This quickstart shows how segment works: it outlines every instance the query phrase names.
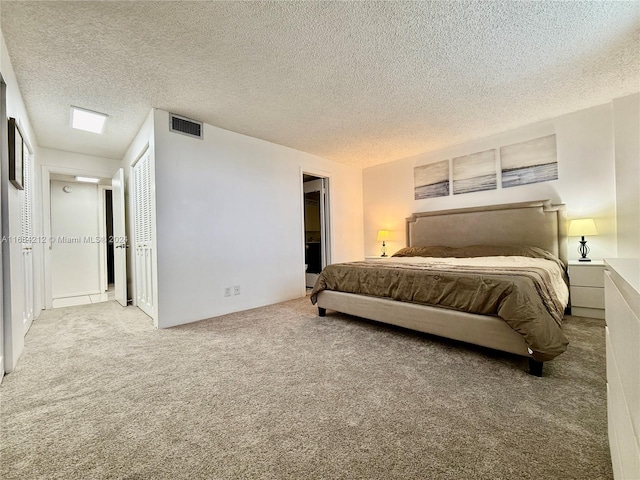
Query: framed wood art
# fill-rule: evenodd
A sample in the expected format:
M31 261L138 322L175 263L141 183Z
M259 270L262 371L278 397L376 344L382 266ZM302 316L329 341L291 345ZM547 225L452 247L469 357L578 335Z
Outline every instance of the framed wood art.
M23 149L23 138L15 118L9 118L8 138L9 166L9 180L15 187L21 190L24 190Z

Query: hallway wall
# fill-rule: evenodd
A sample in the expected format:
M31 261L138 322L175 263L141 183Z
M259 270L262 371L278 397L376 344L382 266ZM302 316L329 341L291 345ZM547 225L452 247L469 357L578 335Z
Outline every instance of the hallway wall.
M53 240L51 247L52 293L54 299L74 296L100 293L100 244L95 240L99 235L99 198L97 185L51 180L51 231ZM70 192L63 191L65 186L70 187Z

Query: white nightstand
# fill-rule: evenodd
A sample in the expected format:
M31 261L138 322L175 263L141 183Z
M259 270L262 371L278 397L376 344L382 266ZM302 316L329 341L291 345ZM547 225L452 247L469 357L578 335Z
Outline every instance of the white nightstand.
M382 259L389 258L389 256L385 257L382 257L379 255L375 256L365 256L365 260L377 260Z
M568 270L570 285L571 307L572 315L605 319L604 302L604 273L605 267L603 261L593 261L589 262L569 261L569 266Z

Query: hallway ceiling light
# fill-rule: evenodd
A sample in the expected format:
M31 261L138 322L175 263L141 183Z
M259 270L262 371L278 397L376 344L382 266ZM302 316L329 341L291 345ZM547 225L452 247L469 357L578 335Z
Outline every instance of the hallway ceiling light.
M88 177L80 176L76 176L76 181L80 182L93 183L99 183L100 179L101 178Z
M104 130L104 126L106 121L107 115L73 106L71 108L71 125L73 128L95 133L102 134Z

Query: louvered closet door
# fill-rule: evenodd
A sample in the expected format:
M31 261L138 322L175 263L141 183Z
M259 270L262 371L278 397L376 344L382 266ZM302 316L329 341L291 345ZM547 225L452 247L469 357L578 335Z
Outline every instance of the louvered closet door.
M136 301L138 307L153 318L154 299L153 294L152 233L152 201L151 188L152 182L149 156L147 151L133 167L134 213L134 221L135 231L134 238Z
M32 159L26 144L23 144L23 179L24 189L20 192L21 198L21 222L23 277L24 281L23 332L26 334L32 323L34 315L34 286L33 263L33 233L32 222L33 172Z

